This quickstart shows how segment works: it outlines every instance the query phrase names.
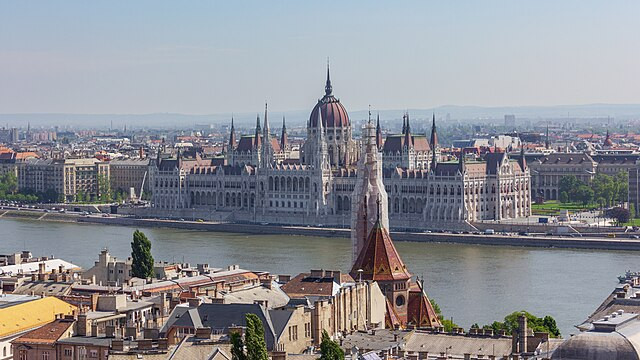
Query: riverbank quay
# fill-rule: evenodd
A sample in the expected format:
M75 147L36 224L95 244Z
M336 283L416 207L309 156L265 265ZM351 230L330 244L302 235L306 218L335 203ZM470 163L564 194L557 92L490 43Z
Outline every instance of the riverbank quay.
M350 229L291 226L287 226L271 224L253 224L221 222L208 222L150 219L144 219L128 217L97 215L84 216L76 213L45 213L40 211L24 210L0 210L0 218L12 218L29 220L111 225L146 228L169 228L187 230L252 234L313 236L322 237L349 238L350 234ZM490 235L480 234L457 234L392 231L391 234L396 241L403 241L433 243L451 243L475 245L509 246L524 247L604 250L635 251L640 251L640 240L628 238L564 237L554 236L529 236L494 234Z

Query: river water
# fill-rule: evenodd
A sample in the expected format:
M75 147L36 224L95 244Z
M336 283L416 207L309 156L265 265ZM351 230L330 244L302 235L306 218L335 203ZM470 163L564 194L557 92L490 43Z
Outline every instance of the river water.
M578 331L572 326L581 323L604 299L613 289L617 282L616 277L629 269L638 270L639 253L627 252L527 248L405 242L395 242L397 249L412 274L426 277L425 284L429 296L437 301L446 317L467 329L473 323L485 324L502 318L513 311L526 310L538 316L551 315L556 319L564 337ZM152 253L157 260L204 263L216 268L238 263L244 269L269 271L273 274L294 274L319 268L349 271L350 243L348 239L274 235L251 235L152 228L142 229L152 241ZM92 266L102 248L107 247L114 257L125 258L130 255L130 244L134 228L85 224L45 222L32 220L0 219L0 253L16 252L25 249L31 250L35 256L53 255L86 268Z

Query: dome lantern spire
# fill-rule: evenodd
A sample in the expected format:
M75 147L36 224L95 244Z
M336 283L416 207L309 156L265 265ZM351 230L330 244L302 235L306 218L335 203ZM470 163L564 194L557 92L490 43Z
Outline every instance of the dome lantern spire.
M325 88L325 94L328 96L332 94L332 87L330 77L330 73L329 58L327 58L327 78Z

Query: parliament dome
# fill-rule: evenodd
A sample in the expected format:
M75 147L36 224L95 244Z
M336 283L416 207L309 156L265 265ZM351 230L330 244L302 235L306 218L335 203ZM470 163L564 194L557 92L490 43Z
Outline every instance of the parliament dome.
M327 79L325 87L325 94L318 102L312 110L309 121L309 127L313 128L317 128L319 119L321 119L323 128L344 128L349 126L350 124L349 118L346 110L337 98L332 93L332 87L330 79L329 68L327 68Z

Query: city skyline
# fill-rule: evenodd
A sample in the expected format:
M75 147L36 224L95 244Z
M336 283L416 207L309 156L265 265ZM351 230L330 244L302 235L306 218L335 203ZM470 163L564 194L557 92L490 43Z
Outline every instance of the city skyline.
M212 114L256 111L266 98L274 111L309 110L322 91L327 56L331 59L335 95L344 99L346 108L359 111L374 103L376 109L432 108L444 105L515 106L608 103L638 103L635 83L640 74L632 61L639 56L639 39L625 36L636 27L633 21L639 5L629 2L610 6L593 2L541 2L517 5L505 2L450 4L411 2L389 8L380 3L324 3L322 9L310 4L284 3L196 4L184 9L169 3L110 5L70 2L62 5L11 3L0 4L1 71L0 113L159 113Z

